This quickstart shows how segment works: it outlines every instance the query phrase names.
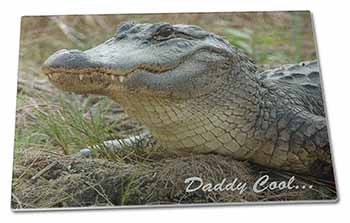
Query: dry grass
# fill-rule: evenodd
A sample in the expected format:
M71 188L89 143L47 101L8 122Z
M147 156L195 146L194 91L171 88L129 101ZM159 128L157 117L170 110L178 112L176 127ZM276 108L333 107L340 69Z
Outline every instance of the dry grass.
M282 176L278 175L274 171L261 168L245 162L238 162L229 157L225 157L217 155L200 155L174 158L164 157L160 160L157 156L146 162L130 163L105 161L105 159L77 159L43 152L23 151L25 159L14 173L13 208L41 208L78 207L127 205L138 205L202 203L223 203L271 201L306 200L316 199L321 200L331 199L334 191L316 182L297 180L295 184L308 185L313 184L313 190L286 190L268 191L258 194L252 191L251 187L257 179L263 175L268 174L275 180L287 180L291 176L286 175ZM187 194L184 189L188 185L184 183L185 179L193 176L200 177L213 184L217 184L225 178L231 183L236 177L241 182L245 182L249 185L248 190L241 194L237 191L207 192L200 190ZM38 173L53 163L48 171L37 177Z

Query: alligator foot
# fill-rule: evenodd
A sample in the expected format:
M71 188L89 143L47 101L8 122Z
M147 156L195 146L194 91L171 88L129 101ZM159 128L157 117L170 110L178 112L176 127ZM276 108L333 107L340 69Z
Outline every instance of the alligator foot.
M92 146L90 146L83 148L78 152L73 154L72 157L77 158L91 158L94 150L105 149L107 149L111 151L117 151L122 150L126 148L130 148L143 142L150 143L152 138L148 131L145 132L140 134L141 135L126 137L128 138L110 140L102 142L101 144L97 144Z

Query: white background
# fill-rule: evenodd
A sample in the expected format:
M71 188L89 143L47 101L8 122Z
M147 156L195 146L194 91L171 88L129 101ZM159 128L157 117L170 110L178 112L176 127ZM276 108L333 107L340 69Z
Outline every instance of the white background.
M0 209L1 213L0 222L57 222L143 222L147 220L154 222L183 222L191 221L198 222L209 221L214 222L222 221L249 222L253 221L290 222L332 222L350 218L350 177L348 173L350 165L350 150L349 145L350 133L350 91L349 50L350 8L346 5L347 1L334 1L294 0L290 1L278 0L238 0L232 1L217 0L209 1L189 0L183 1L179 0L167 1L158 0L154 1L150 0L97 0L93 1L83 0L70 0L42 1L32 0L28 1L9 0L1 2L0 51L0 147ZM340 199L339 204L316 204L272 205L217 207L154 209L112 210L18 213L12 213L10 207L12 158L14 131L16 87L19 43L20 16L25 15L76 14L120 13L163 12L228 11L253 11L255 10L312 10L314 17L325 91L329 117Z

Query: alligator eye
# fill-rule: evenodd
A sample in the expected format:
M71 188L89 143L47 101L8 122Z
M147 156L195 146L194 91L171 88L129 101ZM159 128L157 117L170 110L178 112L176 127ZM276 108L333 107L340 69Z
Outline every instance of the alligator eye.
M174 31L173 28L169 27L165 27L161 29L155 34L154 39L163 40L169 39L171 38Z

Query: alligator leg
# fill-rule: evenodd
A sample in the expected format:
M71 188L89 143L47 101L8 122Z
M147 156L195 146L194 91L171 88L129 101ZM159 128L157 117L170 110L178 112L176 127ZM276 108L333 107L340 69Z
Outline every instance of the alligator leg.
M307 174L326 177L327 176L332 175L332 166L327 127L327 121L325 117L312 114L308 112L300 112L293 116L290 116L283 121L279 122L284 130L280 131L277 143L277 147L273 158L279 158L276 156L280 155L280 159L285 159L281 156L284 154L282 150L286 149L287 153L285 166L281 165L283 169L290 170L294 172L304 172ZM279 159L273 159L274 162ZM282 122L287 124L282 124Z
M324 176L333 175L332 163L329 140L328 135L328 129L326 117L314 115L309 113L305 114L304 112L304 118L303 122L294 122L293 130L295 130L291 136L291 144L294 145L295 150L293 151L293 145L291 152L294 152L299 158L299 160L303 161L310 171L310 175L318 175Z

